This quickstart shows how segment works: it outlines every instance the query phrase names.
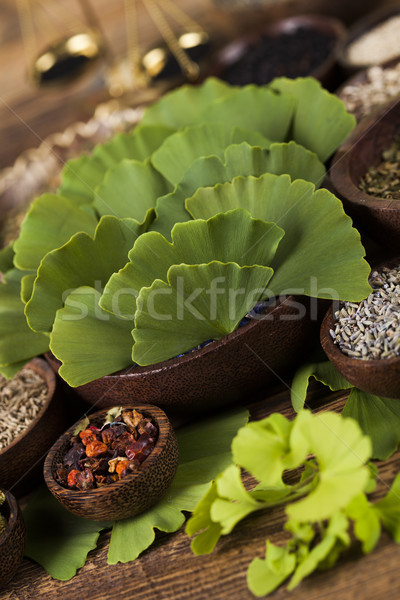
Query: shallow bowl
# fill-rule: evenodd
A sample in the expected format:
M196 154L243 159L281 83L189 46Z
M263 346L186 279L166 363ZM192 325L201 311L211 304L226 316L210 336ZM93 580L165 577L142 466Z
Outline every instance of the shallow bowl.
M40 358L36 358L26 365L41 376L46 382L48 391L46 399L42 408L35 420L12 442L0 452L0 481L3 488L12 490L17 496L26 492L38 481L45 456L53 443L64 429L65 425L64 409L61 396L58 392L54 373L45 360Z
M349 357L341 351L338 345L334 344L329 332L335 325L333 304L326 314L321 325L320 338L322 346L328 358L340 373L352 384L356 387L368 393L384 397L393 398L400 398L400 357L396 358L387 359L365 360ZM378 269L385 265L390 267L400 264L400 257L390 260L376 268Z
M6 518L8 522L8 526L5 532L0 535L0 588L4 587L12 578L22 560L25 548L26 534L25 526L19 506L14 496L9 492L4 490L5 498L5 503L0 507L1 512Z
M318 314L319 301L289 296L278 300L276 307L261 319L251 322L219 340L186 355L146 367L133 367L112 375L108 375L76 388L76 392L89 403L104 408L117 404L125 405L134 401L151 403L161 407L169 413L203 413L250 397L253 392L269 384L276 384L291 371L319 329ZM45 355L54 369L58 371L59 363L51 355Z
M250 34L240 37L229 43L219 51L216 57L213 74L224 79L228 70L233 66L248 52L258 46L264 36L275 39L283 35L294 33L297 29L302 28L334 37L334 46L325 59L316 67L308 72L302 74L302 76L312 76L319 80L326 87L332 83L336 61L336 46L345 35L346 29L340 20L330 16L313 14L305 14L285 18L273 23L264 21L257 29ZM291 76L282 64L281 71L275 76Z
M396 134L400 136L400 103L395 101L360 122L346 141L335 154L330 171L330 180L334 191L342 200L346 213L353 218L356 227L378 242L396 251L400 251L400 199L386 199L369 195L362 191L358 187L359 182L371 166L375 166L381 162L382 152L389 147Z
M159 434L156 444L151 453L140 466L138 470L118 481L98 488L84 491L65 488L55 480L55 473L58 465L62 460L69 448L70 441L74 434L77 424L68 429L55 443L46 457L44 468L44 477L49 490L64 507L78 516L98 521L110 521L128 518L143 512L161 499L166 492L175 474L178 463L178 446L174 430L165 413L157 407L149 405L138 405L130 403L129 408L135 409L146 417L151 418L158 428ZM89 418L91 425L103 425L108 410L104 410L91 414Z

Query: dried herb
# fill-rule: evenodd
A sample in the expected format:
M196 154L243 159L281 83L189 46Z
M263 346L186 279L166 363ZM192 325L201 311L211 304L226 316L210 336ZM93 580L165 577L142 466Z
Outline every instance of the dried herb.
M41 410L47 397L47 385L44 379L37 373L31 369L25 368L18 373L12 380L8 380L0 374L0 450L4 449L26 429L35 419Z
M118 481L130 473L137 471L142 463L152 453L158 437L158 429L152 421L137 411L125 409L120 411L111 422L106 418L104 424L99 428L93 425L81 430L77 429L71 439L70 446L62 461L57 467L55 478L63 486L72 489L87 490L97 488Z
M360 189L369 195L389 199L400 199L400 137L396 136L390 146L382 154L382 161L376 166L371 166L366 173L361 179L359 185Z
M8 526L8 522L4 515L0 512L0 536L5 532ZM0 491L0 507L4 504L5 500L5 496L4 492Z

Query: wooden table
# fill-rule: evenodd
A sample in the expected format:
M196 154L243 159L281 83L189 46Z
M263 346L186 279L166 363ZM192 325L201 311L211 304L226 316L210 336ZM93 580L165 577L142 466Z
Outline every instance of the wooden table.
M160 534L151 548L134 562L112 566L107 565L109 533L101 535L97 549L91 552L86 564L73 579L67 582L52 580L39 565L25 558L12 582L0 594L1 600L52 600L58 597L64 600L101 600L108 598L123 600L187 600L245 600L253 597L247 589L246 572L250 562L255 556L264 557L266 537L277 543L283 540L282 527L285 518L281 509L251 516L230 535L221 539L215 551L210 555L195 557L190 550L190 540L182 530L170 535ZM23 150L36 145L48 134L60 130L76 119L88 117L94 107L87 102L87 88L81 87L43 92L31 88L25 78L25 66L14 3L10 0L2 0L0 13L0 168L10 165ZM400 596L400 548L384 533L375 551L365 558L357 548L351 549L335 568L327 572L315 574L289 594L283 585L271 598L350 600L398 600ZM271 18L297 12L302 9L333 13L351 20L377 3L371 1L349 3L345 0L338 0L334 3L321 0L290 2L282 0L271 14ZM253 416L258 419L277 410L292 417L288 390L283 388L274 394L264 389L260 399L247 398ZM329 409L341 410L345 401L345 394L331 394L320 388L310 393L309 404L315 410ZM121 29L121 11L116 10L116 3L100 0L97 4L113 38L118 39ZM382 496L400 468L400 453L398 452L380 469L380 481L375 496ZM189 8L194 15L201 13L207 1L179 0L180 5ZM392 0L380 4L394 4Z
M253 515L240 524L229 536L222 537L213 553L205 556L193 556L190 547L190 540L182 529L173 534L158 534L154 544L136 560L127 564L107 565L107 555L110 533L101 534L97 549L91 552L85 565L72 580L65 582L54 580L38 565L25 557L12 582L0 595L1 600L52 600L58 597L64 600L102 600L106 599L131 600L249 600L253 598L246 585L246 571L253 557L264 557L266 537L278 545L286 539L283 532L284 514L281 508L267 513ZM269 597L298 600L396 600L400 597L400 548L384 533L371 555L364 556L356 543L332 570L313 574L290 594L283 586ZM254 418L261 418L277 410L291 418L295 415L291 408L288 389L283 388L271 396L266 389L262 399L247 405ZM346 393L326 393L327 388L318 387L309 394L307 403L312 410L342 410L346 398ZM374 494L375 499L386 493L400 467L400 451L379 467L379 486Z

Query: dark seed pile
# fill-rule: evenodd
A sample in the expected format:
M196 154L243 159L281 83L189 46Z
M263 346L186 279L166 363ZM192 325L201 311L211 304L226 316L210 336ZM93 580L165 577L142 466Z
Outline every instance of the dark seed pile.
M371 166L359 183L359 188L366 193L372 196L388 199L400 199L400 137L396 137L390 146L382 154L382 161L376 166Z
M359 303L346 302L342 303L340 310L335 313L336 323L334 330L329 331L331 336L342 352L350 357L367 360L372 359L387 359L400 356L400 266L390 269L386 267L379 271L375 271L371 274L370 283L373 290L368 298Z
M267 83L276 77L283 76L293 78L309 75L325 61L335 46L335 36L304 27L300 27L289 33L282 33L276 36L262 36L257 43L248 47L245 53L239 60L228 67L221 77L232 85L245 85L251 83L262 85Z
M55 478L62 486L70 489L87 490L100 487L118 481L130 473L138 470L145 459L151 454L158 439L158 429L151 420L135 410L124 410L111 422L105 422L101 428L92 425L71 438L70 447L63 460L57 467Z

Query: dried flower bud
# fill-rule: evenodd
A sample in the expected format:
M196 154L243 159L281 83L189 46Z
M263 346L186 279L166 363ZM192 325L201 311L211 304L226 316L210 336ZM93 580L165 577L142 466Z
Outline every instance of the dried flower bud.
M88 457L99 456L107 453L108 448L106 444L100 441L97 440L90 443L86 446L86 453Z

